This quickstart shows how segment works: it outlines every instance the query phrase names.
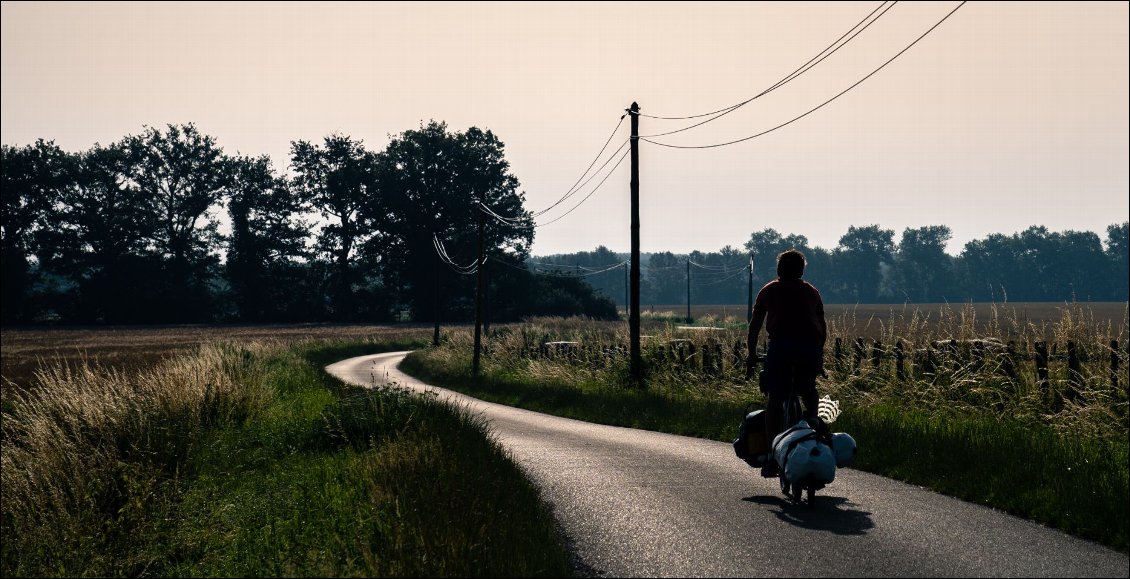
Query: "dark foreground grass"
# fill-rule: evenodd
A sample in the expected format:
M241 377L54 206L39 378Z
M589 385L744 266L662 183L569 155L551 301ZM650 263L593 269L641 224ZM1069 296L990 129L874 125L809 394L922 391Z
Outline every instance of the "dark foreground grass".
M418 396L393 386L362 389L346 386L322 372L323 363L357 355L411 348L414 343L325 343L266 353L236 352L230 364L259 366L265 397L247 416L206 422L181 460L167 461L159 453L118 460L122 476L107 500L63 502L76 511L72 516L41 517L33 505L3 504L3 575L54 576L562 576L570 573L550 515L538 492L489 436L481 419L429 397ZM42 523L69 521L70 529L42 529ZM133 484L134 472L149 474L152 484ZM127 447L137 441L118 439ZM14 442L6 431L5 445Z
M835 430L852 433L861 448L855 467L1007 511L1125 551L1128 547L1128 443L1067 438L1045 426L1000 420L986 415L938 416L890 406L878 406L850 408L835 425ZM468 360L427 349L410 353L400 369L425 381L487 400L588 421L728 441L734 439L743 409L733 402L693 396L667 395L593 381L574 383L533 378L500 368L473 379Z

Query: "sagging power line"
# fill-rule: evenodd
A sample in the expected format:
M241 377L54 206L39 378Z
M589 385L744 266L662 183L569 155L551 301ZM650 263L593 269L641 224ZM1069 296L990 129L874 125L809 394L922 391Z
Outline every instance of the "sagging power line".
M639 137L640 139L653 144L665 147L683 149L696 149L721 147L747 141L767 134L797 121L822 108L842 96L880 71L924 38L944 22L965 4L967 0L963 0L962 2L912 42L874 70L839 93L808 111L790 120L759 133L742 138L724 142L706 145L677 145L655 141L645 137Z
M674 134L695 128L716 120L777 89L800 76L833 54L848 43L878 20L899 2L894 2L882 9L888 2L884 1L863 19L830 45L803 65L758 94L746 100L726 108L709 113L687 117L682 117L688 119L714 115L710 118L679 129L647 135L643 135L639 138L652 138ZM650 117L660 119L676 119L681 117ZM870 17L880 10L884 9L874 19ZM850 33L851 37L844 40Z

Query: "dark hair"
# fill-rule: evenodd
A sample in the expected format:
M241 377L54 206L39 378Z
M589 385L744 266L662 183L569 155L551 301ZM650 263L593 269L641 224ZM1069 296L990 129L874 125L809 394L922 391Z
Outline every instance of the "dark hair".
M803 274L805 268L806 262L804 255L799 250L791 249L780 254L777 259L777 275L782 279L799 279Z

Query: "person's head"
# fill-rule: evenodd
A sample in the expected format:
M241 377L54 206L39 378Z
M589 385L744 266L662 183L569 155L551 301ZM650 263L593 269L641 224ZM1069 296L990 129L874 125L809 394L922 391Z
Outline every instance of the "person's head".
M805 268L806 262L804 255L799 250L791 249L780 254L777 259L777 274L779 278L787 280L792 279L798 279L802 277Z

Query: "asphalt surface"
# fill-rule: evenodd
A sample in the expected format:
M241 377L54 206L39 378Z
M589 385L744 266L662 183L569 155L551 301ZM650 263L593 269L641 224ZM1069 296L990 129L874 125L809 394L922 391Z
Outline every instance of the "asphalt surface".
M763 479L735 456L729 443L582 422L486 402L419 382L395 369L405 352L351 358L326 367L327 371L345 381L364 386L392 382L414 389L431 391L488 417L498 441L541 489L554 512L573 557L577 574L590 576L749 577L879 576L900 577L996 576L1039 577L1130 576L1130 559L1127 555L997 511L853 469L839 469L835 481L818 493L815 507L791 504L782 496L776 479Z

